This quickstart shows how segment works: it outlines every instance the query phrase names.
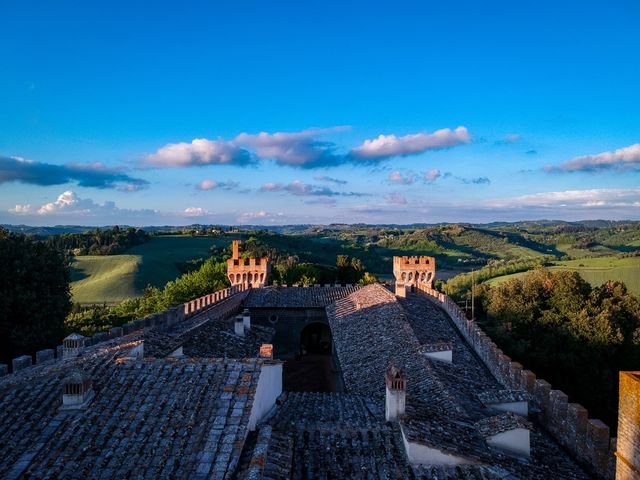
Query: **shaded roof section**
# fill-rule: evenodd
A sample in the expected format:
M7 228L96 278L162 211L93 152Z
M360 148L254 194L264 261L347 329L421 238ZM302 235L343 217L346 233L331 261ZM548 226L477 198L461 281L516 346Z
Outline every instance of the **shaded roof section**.
M288 287L280 287L272 286L261 288L251 290L244 303L244 307L255 308L325 308L330 304L362 288L358 285L344 287L340 286Z
M59 478L199 478L220 477L234 469L247 434L247 427L262 363L258 360L230 361L199 359L127 359L127 346L114 349L103 349L92 356L71 361L65 360L26 375L13 375L11 382L0 381L0 445L0 477ZM62 380L81 363L92 380L95 395L85 411L71 414L60 412Z

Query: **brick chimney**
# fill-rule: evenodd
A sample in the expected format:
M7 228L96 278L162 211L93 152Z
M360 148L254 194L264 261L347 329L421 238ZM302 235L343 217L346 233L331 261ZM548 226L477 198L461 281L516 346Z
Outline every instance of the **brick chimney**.
M273 359L273 345L271 344L262 344L259 350L259 358L268 359Z
M239 257L239 247L240 241L238 240L233 240L232 243L232 259L238 259Z
M398 297L402 298L406 298L406 286L404 283L400 282L396 282L395 285L395 295Z
M385 375L386 391L385 416L387 421L393 422L398 420L405 412L406 385L407 383L406 376L403 370L394 366L389 366L386 371Z
M63 403L60 410L81 410L87 407L94 394L91 380L87 373L78 369L74 369L64 378L62 383L63 387Z
M640 371L634 372L620 372L617 448L616 457L616 480L627 480L640 478Z

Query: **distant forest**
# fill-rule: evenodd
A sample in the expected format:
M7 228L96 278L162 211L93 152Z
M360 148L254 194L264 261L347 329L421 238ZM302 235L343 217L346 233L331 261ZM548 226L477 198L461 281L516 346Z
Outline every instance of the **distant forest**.
M130 227L126 229L122 229L117 226L107 229L96 229L91 231L80 233L65 233L46 237L46 241L50 246L59 250L72 253L75 255L114 255L123 253L133 246L142 244L148 241L150 237L148 233L143 230Z

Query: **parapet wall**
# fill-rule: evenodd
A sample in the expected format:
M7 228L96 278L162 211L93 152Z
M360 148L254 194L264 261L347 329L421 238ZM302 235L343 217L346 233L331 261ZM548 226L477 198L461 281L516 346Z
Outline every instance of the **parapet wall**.
M174 324L199 315L210 313L210 310L215 309L214 314L215 318L225 318L237 312L240 303L248 293L249 288L245 283L217 291L153 315L130 322L119 327L114 327L104 332L98 332L85 340L85 347L126 335L145 328L166 328ZM61 360L63 356L63 346L59 345L56 349L47 349L36 352L35 356L25 355L13 359L11 373L18 372L34 365L34 356L36 365L51 361ZM5 364L0 364L0 377L9 374L9 366Z
M573 454L574 458L596 477L609 480L615 478L615 460L616 440L610 438L609 427L599 420L588 418L588 411L580 404L568 402L568 396L560 390L554 390L549 383L542 379L537 379L535 374L529 370L525 370L520 363L512 361L482 330L474 320L468 320L458 305L446 295L423 285L418 285L419 290L438 300L464 338L500 382L509 389L523 389L529 394L540 423L554 436L556 440Z

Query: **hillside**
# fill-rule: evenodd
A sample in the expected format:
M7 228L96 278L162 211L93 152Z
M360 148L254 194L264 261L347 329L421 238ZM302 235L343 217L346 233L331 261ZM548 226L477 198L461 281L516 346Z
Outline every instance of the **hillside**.
M162 286L167 282L174 279L182 273L179 264L193 260L210 257L210 247L225 245L230 241L207 237L173 236L158 236L151 239L148 243L131 248L126 254L106 256L77 256L72 267L72 290L74 302L83 303L115 303L126 298L142 295L146 285Z
M634 257L620 258L612 256L604 256L565 261L561 261L555 262L549 269L553 271L568 270L576 271L588 282L593 286L599 286L608 281L620 281L625 283L630 293L640 297L640 257ZM515 273L515 274L500 276L489 281L490 286L501 283L509 279L522 277L526 272Z
M392 256L397 255L429 255L437 257L438 278L444 279L494 261L543 259L553 261L555 268L576 268L590 282L598 284L609 279L619 279L629 283L630 290L639 293L635 259L617 260L615 256L640 249L640 222L564 222L542 221L481 225L455 224L443 225L397 226L345 225L278 227L279 233L272 230L240 229L215 237L182 235L154 236L149 243L131 248L125 254L106 257L77 256L72 276L74 300L84 303L115 302L124 298L141 295L146 285L162 286L182 273L185 262L208 257L212 246L227 247L233 238L255 238L267 248L283 256L295 256L298 262L334 267L338 254L359 258L367 270L384 280L392 279Z

